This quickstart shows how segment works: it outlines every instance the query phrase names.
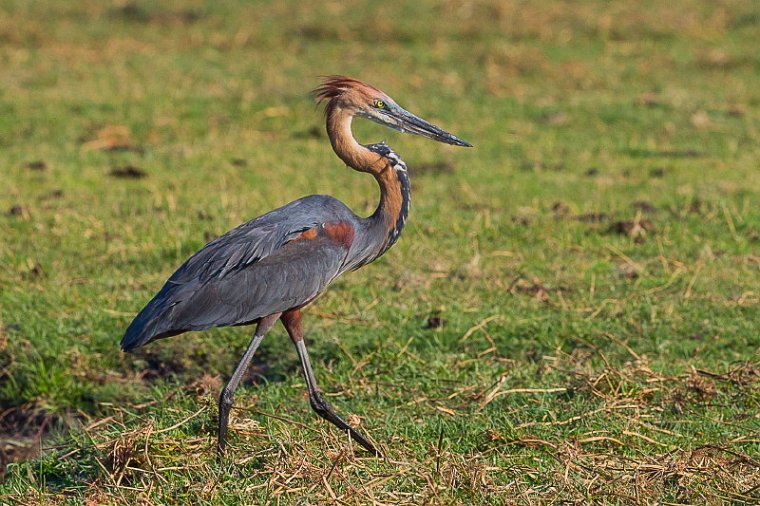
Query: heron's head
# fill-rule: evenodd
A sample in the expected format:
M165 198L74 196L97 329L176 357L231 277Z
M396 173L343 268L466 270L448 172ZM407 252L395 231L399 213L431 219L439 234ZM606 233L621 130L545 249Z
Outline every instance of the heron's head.
M353 116L362 117L404 133L410 133L420 135L441 142L461 146L472 147L469 143L445 131L400 107L395 101L386 94L372 86L352 78L341 76L330 76L325 78L320 86L314 90L314 94L319 102L327 101L326 113L338 108Z

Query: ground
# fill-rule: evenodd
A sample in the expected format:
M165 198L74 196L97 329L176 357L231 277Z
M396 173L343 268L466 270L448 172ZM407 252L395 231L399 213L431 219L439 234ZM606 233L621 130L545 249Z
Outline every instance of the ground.
M760 4L751 0L645 2L432 2L174 2L161 6L145 1L85 2L0 0L0 474L0 503L53 504L387 504L631 503L750 504L760 501L760 290L760 55ZM182 335L151 344L135 356L119 352L118 343L131 319L182 261L212 238L252 217L309 193L330 193L367 216L378 202L373 179L346 169L331 151L309 92L324 74L356 76L382 89L408 109L475 144L473 149L454 148L356 121L356 134L364 143L386 139L408 164L413 186L411 218L398 244L376 263L342 278L306 311L307 340L318 378L330 401L384 451L376 460L311 412L294 350L280 326L267 337L236 398L228 459L215 456L216 396L249 339L250 329L234 328Z

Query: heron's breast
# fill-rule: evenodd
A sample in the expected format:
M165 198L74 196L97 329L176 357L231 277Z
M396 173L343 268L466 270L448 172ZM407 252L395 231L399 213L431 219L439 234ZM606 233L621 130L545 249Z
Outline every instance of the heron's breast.
M324 223L306 230L288 242L309 241L313 241L321 237L324 237L338 244L347 250L350 249L355 237L355 229L351 223L343 221Z
M327 223L323 225L325 233L329 238L341 244L344 248L349 249L353 243L355 235L355 229L349 222L337 222L335 223Z

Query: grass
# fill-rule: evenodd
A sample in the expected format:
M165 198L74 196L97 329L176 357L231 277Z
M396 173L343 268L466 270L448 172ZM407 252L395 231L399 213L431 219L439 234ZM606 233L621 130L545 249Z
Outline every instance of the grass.
M294 504L487 504L556 502L750 504L760 500L760 355L760 205L760 56L760 5L749 0L722 2L408 2L251 3L45 2L0 1L0 440L0 503L51 504ZM189 334L152 344L138 355L122 355L117 344L132 317L188 255L233 226L308 193L331 193L363 215L373 210L377 196L372 178L346 170L331 152L309 92L321 74L355 75L385 90L404 106L475 144L472 150L455 149L357 122L356 135L367 142L386 138L409 164L414 191L410 221L399 243L379 261L336 282L307 312L308 342L318 378L332 403L384 449L385 459L372 459L310 411L294 350L280 327L268 336L235 402L229 459L217 462L214 451L216 395L250 337L245 327Z

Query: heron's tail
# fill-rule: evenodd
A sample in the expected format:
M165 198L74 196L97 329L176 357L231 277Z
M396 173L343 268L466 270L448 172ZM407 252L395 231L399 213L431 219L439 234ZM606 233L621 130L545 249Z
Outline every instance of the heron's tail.
M120 346L123 351L128 352L145 345L154 340L172 336L185 332L187 329L174 329L169 322L170 320L165 317L166 309L165 299L159 294L144 307L131 323L121 341Z
M133 320L122 339L120 345L123 351L128 352L144 345L151 341L151 332L146 330L145 322L141 321L138 314L138 317Z

